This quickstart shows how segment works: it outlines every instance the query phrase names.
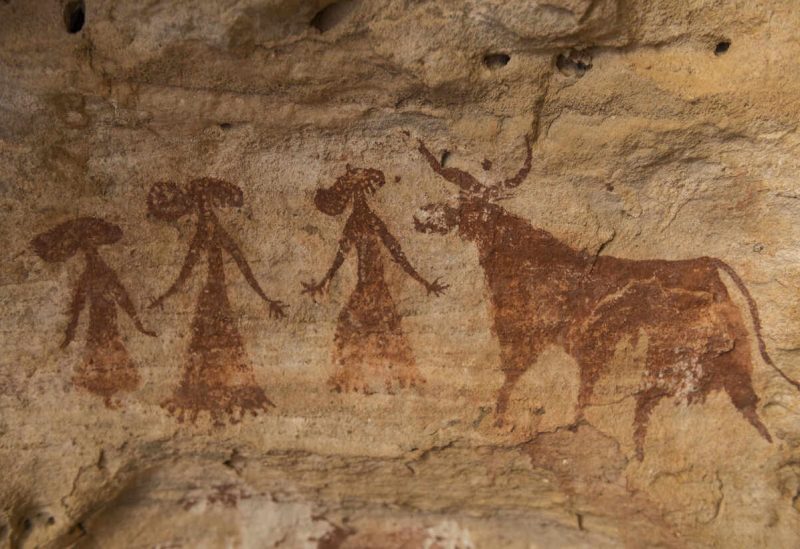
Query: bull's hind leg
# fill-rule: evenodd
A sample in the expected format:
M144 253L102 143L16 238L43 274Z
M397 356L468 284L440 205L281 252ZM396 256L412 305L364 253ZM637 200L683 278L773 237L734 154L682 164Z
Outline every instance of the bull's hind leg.
M721 379L722 385L736 408L756 429L767 442L773 442L770 433L759 417L757 411L758 398L752 385L752 380L747 366L736 360L739 353L732 352L718 358L717 365L717 374ZM721 360L725 358L733 360Z
M646 437L650 415L661 399L669 395L663 388L657 387L651 387L637 394L634 421L634 438L637 460L642 461L644 457L644 442Z

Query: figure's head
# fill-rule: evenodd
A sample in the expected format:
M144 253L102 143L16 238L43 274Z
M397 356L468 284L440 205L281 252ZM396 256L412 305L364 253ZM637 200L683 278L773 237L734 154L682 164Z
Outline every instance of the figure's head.
M214 178L201 178L193 180L189 183L188 188L189 193L199 200L203 200L212 205L218 207L233 207L238 208L243 205L243 192L238 186L226 181Z
M157 219L165 221L176 221L191 211L193 205L190 196L177 184L171 181L160 181L152 185L147 197L148 213Z
M122 231L120 227L95 217L81 217L60 224L46 232L40 234L33 239L31 243L36 254L47 262L62 262L72 257L79 250L89 251L97 249L99 246L116 243L122 238Z
M330 216L337 216L344 212L350 197L349 193L342 192L334 187L328 188L321 188L316 191L314 198L315 205L320 212Z
M384 175L380 170L368 168L353 168L348 164L344 175L340 176L332 186L318 189L315 194L314 201L318 210L327 215L334 216L342 214L350 200L357 194L372 194L386 183Z
M158 219L166 221L175 221L197 209L203 204L220 207L241 207L243 203L243 193L239 187L233 184L222 180L211 178L202 178L193 180L184 188L176 183L169 181L163 181L153 184L147 198L148 210L149 214Z

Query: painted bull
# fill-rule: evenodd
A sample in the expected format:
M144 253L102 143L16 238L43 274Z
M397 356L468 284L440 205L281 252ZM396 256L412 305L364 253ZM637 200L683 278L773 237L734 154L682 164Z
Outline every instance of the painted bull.
M497 398L498 421L502 421L512 390L522 374L534 365L546 345L559 344L578 363L581 376L576 418L580 419L598 380L606 373L618 344L628 339L635 346L641 337L647 340L643 380L635 395L634 439L637 457L642 460L649 415L663 397L680 397L688 403L702 402L711 391L725 390L736 408L768 442L772 438L757 414L758 397L752 387L750 335L739 308L734 304L719 271L725 271L747 301L762 359L799 390L800 384L786 376L774 363L766 351L756 305L739 275L720 259L705 257L683 260L632 260L590 254L577 250L498 205L496 199L524 182L531 168L531 144L528 138L525 162L516 175L496 185L486 186L466 171L443 166L420 140L419 151L438 175L459 187L456 202L427 205L415 217L415 227L420 232L445 234L456 227L461 238L475 243L491 299L494 332L500 341L502 369L505 379Z

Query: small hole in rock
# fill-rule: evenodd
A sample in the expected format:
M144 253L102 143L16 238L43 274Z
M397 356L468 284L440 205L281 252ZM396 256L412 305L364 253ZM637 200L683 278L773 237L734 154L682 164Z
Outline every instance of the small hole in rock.
M492 162L488 159L484 159L481 164L484 171L488 171L491 170L492 166Z
M224 123L220 123L219 126L222 130L226 130L226 131L232 128L233 125L231 123L227 122L222 122Z
M450 151L444 150L440 158L440 165L444 168L449 159L451 155Z
M483 59L483 65L492 70L501 68L507 65L510 60L510 55L503 53L494 53L492 54L487 54Z
M564 76L571 76L582 77L586 72L592 68L592 58L588 53L571 50L571 52L559 54L556 60L556 67Z
M349 13L355 8L356 0L340 0L340 1L329 4L319 11L315 15L310 22L310 25L322 33L326 32L334 27L344 20Z
M85 8L83 0L71 0L64 5L64 10L63 14L65 26L68 32L73 34L81 31L85 22Z
M731 42L729 41L722 41L718 43L715 47L714 53L718 56L723 54L727 52L731 46Z

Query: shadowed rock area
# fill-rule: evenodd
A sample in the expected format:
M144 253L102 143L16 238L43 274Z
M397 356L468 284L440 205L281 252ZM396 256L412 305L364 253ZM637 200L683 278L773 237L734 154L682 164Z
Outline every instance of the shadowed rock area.
M800 148L799 12L795 0L149 0L0 0L0 357L0 547L177 548L449 549L557 547L795 547L800 534Z

